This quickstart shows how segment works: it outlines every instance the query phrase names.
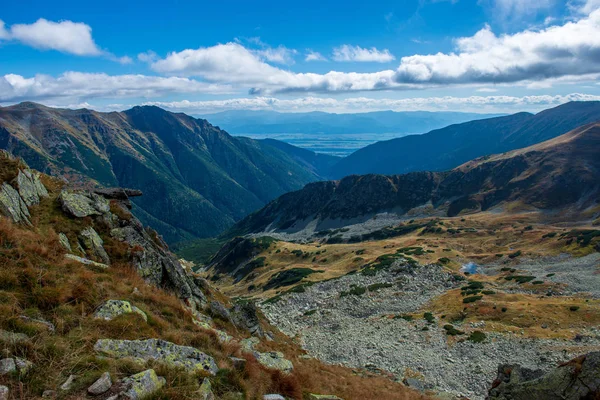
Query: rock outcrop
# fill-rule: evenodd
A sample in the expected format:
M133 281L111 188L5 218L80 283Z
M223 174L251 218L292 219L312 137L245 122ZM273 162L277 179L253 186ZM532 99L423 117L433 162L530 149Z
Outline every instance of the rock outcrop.
M91 227L86 227L79 235L79 240L82 246L91 257L99 260L106 264L110 264L110 259L106 251L103 247L104 243L102 239L95 230Z
M173 343L158 339L136 340L125 340L99 339L93 348L99 353L105 356L116 358L129 358L141 363L144 363L151 360L161 362L172 367L181 367L190 372L204 371L214 376L218 369L214 359L206 354L192 347L177 345Z
M17 191L12 186L5 182L0 187L0 213L12 219L16 223L20 223L28 225L31 225L30 218L30 214L26 204Z
M148 397L163 387L166 383L165 378L159 377L153 369L149 369L124 379L121 384L122 390L116 398L119 399L140 400Z
M593 352L581 356L561 365L557 368L547 373L538 370L534 371L517 365L501 365L498 369L498 376L489 392L488 399L509 400L530 400L534 399L557 400L569 400L592 399L600 398L600 352Z
M286 359L283 353L274 351L268 352L258 352L254 347L260 342L258 338L254 337L242 340L240 344L243 352L252 354L258 362L267 368L279 370L286 373L290 373L293 369L293 365L292 362Z
M102 394L106 392L111 388L112 384L111 376L109 372L106 372L98 379L89 387L88 386L87 392L92 395L98 395Z
M132 305L129 301L119 300L108 300L98 308L94 314L94 317L98 319L111 320L115 318L120 315L133 313L139 315L147 322L148 316L141 310L137 307Z
M76 191L64 190L60 195L58 199L64 212L74 217L81 218L91 216L98 216L106 214L110 212L110 206L108 200L97 194L84 191Z
M31 206L39 204L40 200L49 196L49 194L46 188L41 181L39 172L26 169L24 169L19 171L15 181L19 194L27 206Z

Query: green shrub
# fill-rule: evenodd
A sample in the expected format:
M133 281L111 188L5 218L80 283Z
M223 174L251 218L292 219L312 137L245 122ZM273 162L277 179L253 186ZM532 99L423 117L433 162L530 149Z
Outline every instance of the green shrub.
M383 288L388 288L394 286L393 283L376 283L368 286L367 287L368 290L371 291L376 291Z
M503 312L503 313L507 311L507 308L506 307L502 307L501 311Z
M340 293L340 297L344 297L350 295L358 296L362 295L366 292L366 288L362 286L352 286L350 290L348 291L343 291Z
M522 251L520 250L517 251L511 254L509 254L509 258L513 259L514 258L518 257L522 255Z
M484 297L480 295L476 295L478 296L473 296L467 297L463 299L463 303L470 303L475 302L482 299Z
M484 332L480 331L474 331L469 335L468 340L469 340L475 343L479 343L483 342L486 338L486 334Z
M489 290L485 290L481 292L482 294L487 295L492 295L496 293L495 291Z
M446 332L447 335L452 336L463 335L464 333L464 332L457 329L452 325L448 324L446 325L444 325L443 328Z
M571 311L575 311L579 310L580 307L578 306L570 306L569 309Z
M424 319L429 323L433 323L435 320L435 318L431 312L425 312L424 315Z

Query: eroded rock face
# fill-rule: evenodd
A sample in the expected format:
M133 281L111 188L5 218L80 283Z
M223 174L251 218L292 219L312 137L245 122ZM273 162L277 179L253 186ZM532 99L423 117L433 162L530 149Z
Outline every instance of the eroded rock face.
M515 365L501 365L498 370L498 376L489 392L488 399L515 400L530 400L534 399L557 400L568 400L595 399L600 397L600 352L592 352L570 361L547 373L531 370Z
M87 252L91 256L101 261L106 264L110 264L110 259L106 251L103 247L104 243L102 239L95 230L91 227L86 227L79 235L79 240L82 246Z
M173 343L158 339L138 340L125 340L99 339L93 348L99 353L106 356L117 358L130 358L140 362L146 362L152 360L158 361L174 367L181 367L190 372L204 371L214 376L218 369L214 359L206 354L192 347L177 345Z
M96 311L94 317L98 319L111 320L115 318L120 315L134 313L140 315L147 322L147 315L141 310L137 307L133 306L129 301L119 300L108 300L100 306Z
M237 302L230 311L231 319L232 323L239 329L245 330L256 336L263 337L264 333L260 325L260 321L257 315L258 311L254 303L250 302Z
M15 180L16 186L17 184L19 194L27 206L31 206L39 204L41 198L45 198L49 196L48 191L40 180L40 172L25 169L24 170L20 170Z
M30 218L30 214L26 204L16 190L12 186L5 182L0 187L0 213L12 219L16 223L22 223L27 225L31 225Z
M153 369L149 369L124 379L122 383L123 390L117 398L122 399L139 400L147 397L163 387L166 383L165 378L159 377Z
M110 212L110 206L108 200L101 196L94 193L63 190L58 199L64 212L74 217L82 218L89 216L99 216Z

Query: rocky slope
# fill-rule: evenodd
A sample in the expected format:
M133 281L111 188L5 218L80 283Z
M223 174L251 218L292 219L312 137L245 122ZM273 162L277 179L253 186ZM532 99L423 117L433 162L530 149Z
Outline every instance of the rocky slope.
M580 126L600 120L600 102L571 102L536 114L522 113L506 116L462 123L435 130L423 135L414 135L373 144L362 149L341 160L332 170L331 175L337 179L353 174L400 174L415 171L442 171L452 169L469 160L490 154L504 152L529 146L559 136Z
M23 103L14 106L0 107L0 147L20 156L34 168L40 171L62 175L73 184L132 187L144 191L145 195L133 200L137 213L142 221L153 226L170 242L215 235L280 194L300 188L306 183L320 179L335 157L321 156L287 146L232 136L203 120L168 112L157 107L136 107L123 112L102 113L85 109L75 110L49 108L35 103Z
M380 175L350 176L337 181L311 183L299 191L287 193L241 221L231 229L230 234L242 234L262 232L276 232L293 233L301 231L314 234L332 227L338 228L363 223L381 213L388 213L408 219L420 213L450 217L467 213L490 210L501 206L505 209L515 205L567 215L573 220L595 218L593 211L588 214L579 214L596 206L600 191L600 160L597 156L600 146L600 124L590 124L543 143L499 155L482 157L467 163L447 172L416 172L403 175L386 176Z
M155 232L144 227L131 212L130 197L142 195L139 191L115 188L92 191L67 189L63 182L32 170L24 162L0 151L0 396L2 400L39 398L123 400L157 398L180 399L272 399L335 398L327 395L337 394L346 399L363 398L366 391L380 398L417 399L425 397L397 383L367 372L358 375L346 368L326 365L306 357L299 347L269 324L249 301L233 302L178 261Z

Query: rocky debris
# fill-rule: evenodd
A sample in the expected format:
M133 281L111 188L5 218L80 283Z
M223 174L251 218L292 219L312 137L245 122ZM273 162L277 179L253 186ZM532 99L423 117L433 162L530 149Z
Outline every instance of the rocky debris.
M568 400L591 399L600 398L600 352L593 352L581 356L561 365L547 373L537 370L532 370L516 365L501 365L498 369L498 376L489 392L488 399L517 400L543 399L548 400Z
M326 395L312 394L312 393L308 395L308 399L311 400L344 400L334 395Z
M76 376L74 375L70 375L67 379L60 387L61 390L63 391L67 391L71 389L74 382L75 382Z
M89 255L101 261L106 264L110 264L110 259L106 251L103 246L104 242L95 230L91 227L87 227L79 233L79 240L83 248L87 251Z
M242 329L247 331L251 334L256 336L263 337L264 333L260 325L260 321L258 317L256 305L252 302L246 301L241 301L236 303L230 311L230 320L238 329Z
M153 369L149 369L124 379L121 384L122 389L117 398L119 399L140 400L149 396L163 387L166 383L165 378L159 377Z
M258 338L252 337L247 339L243 339L240 343L242 351L253 355L259 363L268 368L272 369L276 369L284 372L289 373L293 370L293 366L292 362L286 359L283 353L274 351L270 352L259 352L253 347L260 342Z
M8 387L1 385L0 386L0 400L9 400L9 391Z
M218 301L215 300L210 302L210 309L211 313L215 316L221 317L223 319L227 321L231 321L231 316L229 310L225 305Z
M263 395L263 400L287 400L282 395L278 394L267 394Z
M94 350L103 355L115 358L130 358L138 362L143 363L152 360L164 363L170 366L181 367L190 372L205 371L214 376L218 369L214 360L212 357L192 347L179 345L159 339L135 340L124 340L100 339L95 343Z
M200 400L215 400L215 397L212 391L212 387L210 382L208 378L204 378L199 390Z
M406 377L401 381L404 385L412 388L419 391L424 391L425 389L425 385L423 381L422 380L410 377Z
M14 183L17 185L19 194L27 206L31 206L39 204L41 198L47 198L49 195L47 190L40 180L40 172L25 169L19 171Z
M105 198L97 194L83 191L77 191L63 190L59 196L58 200L64 212L71 216L81 218L89 216L98 216L106 214L110 212L110 204Z
M63 248L65 248L68 252L72 252L72 249L68 238L64 233L60 233L58 234L59 242Z
M112 382L111 377L109 372L104 372L99 379L97 379L89 388L88 386L87 392L92 395L99 395L104 393L108 391L112 386Z
M17 357L12 358L5 358L0 361L0 375L4 375L12 373L17 373L21 375L27 374L34 364L27 360Z
M29 341L29 337L25 334L24 333L20 333L12 332L0 329L0 341L4 342L11 345L19 344L24 343Z
M193 322L197 325L205 329L213 329L213 319L208 316L197 311L193 311Z
M28 225L31 225L30 218L30 214L26 204L16 190L12 186L7 183L2 183L0 190L0 213L12 219L16 223L20 223Z
M65 258L75 261L87 266L100 269L105 269L109 268L109 266L105 264L93 261L86 258L81 257L71 254L65 254Z
M107 300L96 310L94 314L94 318L107 320L111 320L115 318L120 315L134 313L140 315L147 322L147 315L141 310L137 307L132 305L129 301L119 300Z
M22 314L19 318L27 322L41 325L45 327L49 332L54 333L56 329L55 325L52 323L44 319L40 318L34 318L23 315Z

